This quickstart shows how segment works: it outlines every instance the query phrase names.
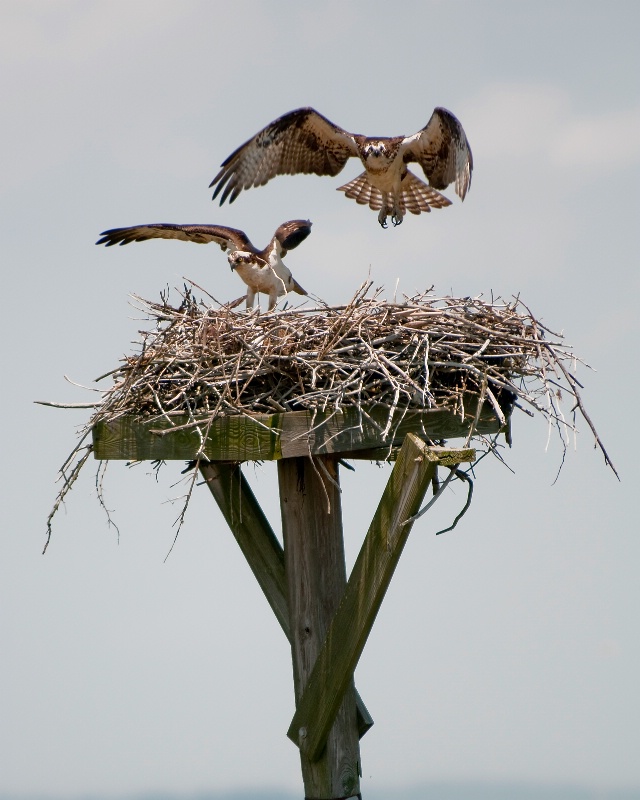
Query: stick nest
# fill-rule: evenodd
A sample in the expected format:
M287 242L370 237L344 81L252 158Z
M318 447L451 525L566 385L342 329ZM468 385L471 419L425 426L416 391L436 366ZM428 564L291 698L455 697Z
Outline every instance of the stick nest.
M201 423L203 417L315 409L384 406L391 415L403 408L447 409L459 413L470 394L490 404L497 418L504 423L515 405L530 414L541 413L555 426L565 442L567 431L573 429L576 408L581 410L599 444L600 440L584 409L573 372L578 361L570 346L536 319L520 299L487 301L480 298L435 297L430 291L404 298L402 302L386 302L367 282L345 306L293 309L269 313L237 313L229 305L213 308L196 299L186 286L178 307L172 306L164 294L160 303L134 298L153 323L151 329L141 330L141 351L123 358L121 366L109 373L114 380L88 425L130 414L146 418L181 416L186 414ZM563 393L571 397L570 421L564 416L561 402Z
M123 415L136 415L150 420L186 416L194 427L220 415L268 413L308 409L335 410L355 405L361 408L382 407L388 410L387 434L404 409L446 409L462 415L470 396L478 398L475 421L486 403L503 425L515 406L529 415L541 414L558 433L564 452L580 411L608 465L617 473L583 404L574 370L580 361L560 336L541 323L518 297L508 301L434 296L430 290L392 303L381 300L381 292L367 282L345 306L288 309L266 313L233 311L234 304L211 306L197 300L186 285L179 306L170 305L167 292L158 303L134 298L153 325L141 331L141 352L123 357L119 366L97 380L112 376L113 384L103 391L100 403L67 405L96 408L76 446L60 469L63 484L47 520L47 548L52 519L92 451L92 445L83 445L97 421L113 421ZM494 443L477 435L473 424L466 440L474 439L489 452L496 452ZM105 462L95 478L102 505L102 490ZM193 484L193 480L178 523L181 527ZM571 402L568 416L562 411L565 397Z

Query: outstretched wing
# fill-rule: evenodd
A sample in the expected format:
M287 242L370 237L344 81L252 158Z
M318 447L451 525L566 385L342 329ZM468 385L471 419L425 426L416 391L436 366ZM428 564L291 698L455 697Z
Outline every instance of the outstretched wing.
M427 124L422 130L410 137L406 138L401 146L401 152L406 163L412 161L420 164L432 187L439 189L444 189L455 181L455 191L463 201L471 183L473 164L472 152L462 125L452 113L443 108L436 108Z
M214 187L213 200L221 193L220 206L228 197L231 204L242 190L266 184L273 177L284 174L309 173L334 176L341 171L349 157L358 155L353 136L331 122L312 108L302 108L290 112L275 120L236 150L222 163L220 171L209 186Z
M280 225L273 236L280 244L283 251L287 251L295 248L310 234L312 223L308 220L291 220ZM285 253L281 253L281 258L284 254Z
M157 223L130 227L110 229L101 233L101 238L95 244L109 246L117 244L124 245L132 242L143 241L154 238L173 239L205 244L211 242L219 244L223 250L228 250L232 252L237 249L252 250L253 246L243 231L223 226L207 225L180 225L165 223Z

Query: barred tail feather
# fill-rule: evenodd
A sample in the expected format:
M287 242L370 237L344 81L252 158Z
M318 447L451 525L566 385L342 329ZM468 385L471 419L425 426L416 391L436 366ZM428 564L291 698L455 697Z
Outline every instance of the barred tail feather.
M407 212L417 215L423 212L430 212L431 207L442 208L451 205L451 201L408 171L401 185L402 191L397 200L397 208L403 214ZM348 198L353 199L359 204L368 205L373 210L379 211L383 208L384 202L383 194L375 187L370 184L366 171L345 185L338 187L338 191L343 191ZM390 196L389 200L393 205L393 200Z
M401 185L402 191L399 200L400 209L404 213L407 211L413 214L417 215L423 212L430 212L431 208L442 208L451 205L451 201L434 189L430 187L418 178L412 172L408 172Z
M300 286L295 279L292 278L293 285L291 290L301 295L308 295L308 292Z
M381 210L383 206L383 197L381 192L369 183L366 172L363 173L348 183L336 189L339 191L344 191L347 198L355 200L358 204L367 205L373 210Z

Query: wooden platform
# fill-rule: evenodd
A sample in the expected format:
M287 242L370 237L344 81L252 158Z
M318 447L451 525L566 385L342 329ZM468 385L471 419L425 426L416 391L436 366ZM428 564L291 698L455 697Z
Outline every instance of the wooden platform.
M474 421L477 407L474 397L465 404L464 417L445 410L416 410L396 411L387 434L388 409L380 407L368 409L349 408L341 411L295 411L272 414L223 416L210 421L202 418L196 429L187 416L162 417L147 421L135 416L123 416L112 422L98 422L93 429L94 454L97 459L156 460L191 460L200 454L212 461L276 460L300 456L338 454L344 458L384 459L391 449L400 447L406 435L411 432L424 440L447 440L465 437ZM476 431L482 434L494 434L509 428L500 424L490 406L486 404L477 420Z
M306 797L328 799L360 798L361 765L359 740L374 723L354 685L354 673L420 506L441 465L452 470L475 459L474 449L433 446L431 442L467 437L472 427L480 434L510 433L509 422L502 426L490 405L477 412L476 398L470 398L462 415L442 410L398 410L389 425L387 408L352 408L336 412L286 412L269 415L239 415L195 420L186 416L161 417L151 420L128 415L111 422L98 422L93 429L93 448L96 459L157 460L199 460L198 467L291 646L296 706L287 734L298 747ZM345 571L339 465L342 458L395 461L350 576ZM283 539L282 546L242 473L241 462L277 460Z

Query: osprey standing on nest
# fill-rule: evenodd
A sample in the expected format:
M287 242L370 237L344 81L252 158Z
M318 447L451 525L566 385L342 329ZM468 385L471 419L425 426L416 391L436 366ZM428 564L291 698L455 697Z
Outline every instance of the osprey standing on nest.
M256 249L243 231L228 227L212 225L181 225L162 223L112 229L102 232L96 244L110 246L118 243L122 245L137 241L143 241L154 238L175 239L197 243L217 242L223 251L228 251L228 258L231 269L235 270L248 287L246 303L248 309L253 308L256 294L263 293L269 295L269 311L275 307L277 298L291 291L304 295L308 294L295 280L282 259L288 251L299 245L310 234L312 222L303 220L291 220L279 226L267 247L262 250Z
M215 186L213 200L221 193L220 206L228 198L231 204L242 190L266 184L273 177L283 174L309 173L334 176L340 172L350 157L358 157L366 169L361 175L338 189L357 202L379 211L378 220L383 228L387 227L386 219L390 216L394 226L400 224L406 211L416 214L451 205L450 201L436 190L455 182L455 191L463 201L470 186L473 166L471 149L461 124L452 113L443 108L436 108L426 126L414 135L378 138L348 133L311 108L302 108L285 114L271 123L235 151L222 163L220 171L209 186ZM406 167L413 161L421 166L429 182L428 186Z

